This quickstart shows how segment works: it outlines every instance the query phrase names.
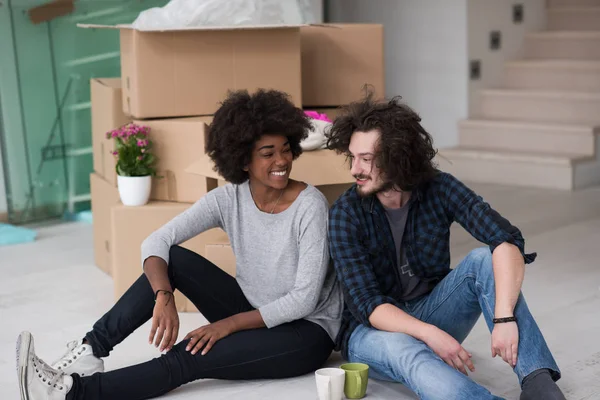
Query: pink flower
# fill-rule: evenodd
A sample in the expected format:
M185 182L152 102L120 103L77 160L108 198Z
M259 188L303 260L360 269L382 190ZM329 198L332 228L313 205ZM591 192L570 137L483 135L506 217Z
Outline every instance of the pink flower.
M146 151L145 147L144 149L143 147L141 150L141 153L145 153Z
M332 122L326 114L322 114L315 111L305 111L305 114L308 116L313 119L320 120L328 122Z
M118 151L112 151L112 153L111 151L112 155L117 156L118 155Z
M137 158L140 162L143 158L143 156L138 156Z

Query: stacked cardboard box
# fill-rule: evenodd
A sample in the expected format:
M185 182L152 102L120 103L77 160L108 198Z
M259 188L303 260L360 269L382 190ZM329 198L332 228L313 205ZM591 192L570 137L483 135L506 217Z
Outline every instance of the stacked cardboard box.
M379 24L327 24L315 26L306 26L301 28L302 46L302 96L304 106L317 107L336 107L362 98L364 85L370 85L378 97L385 97L383 33L383 26Z
M142 121L126 115L123 109L120 79L92 79L91 84L92 121L94 170L90 177L92 203L95 264L114 278L115 298L119 298L125 291L142 273L140 254L141 243L148 235L179 213L183 211L203 195L218 185L215 179L190 174L183 171L204 151L205 130L212 117L179 118ZM157 166L159 178L153 180L151 202L144 207L125 207L120 204L115 169L116 161L112 153L114 146L111 139L106 139L106 132L130 122L150 126L155 153L159 161ZM223 231L217 231L203 234L183 245L200 254L204 254L205 244L216 241L228 241ZM178 310L185 311L191 304L178 293Z
M139 31L127 26L79 25L85 28L119 29L120 34L122 79L95 79L91 80L94 169L91 180L95 259L98 266L114 277L115 297L119 298L142 273L140 247L146 237L212 189L227 182L214 172L211 161L204 153L206 131L214 113L229 90L268 88L287 92L296 106L325 113L333 120L341 106L360 99L364 84L370 84L381 98L384 94L383 55L383 31L381 25L356 24L310 26L211 27L162 31ZM150 204L139 207L125 207L119 201L112 142L104 137L106 132L132 121L151 128L150 135L158 161L158 178L153 180ZM294 164L291 177L315 185L333 202L352 182L344 157L327 150L319 150L304 153ZM215 229L197 236L182 245L208 259L230 274L235 275L235 257L223 230ZM178 311L198 311L190 301L177 294Z

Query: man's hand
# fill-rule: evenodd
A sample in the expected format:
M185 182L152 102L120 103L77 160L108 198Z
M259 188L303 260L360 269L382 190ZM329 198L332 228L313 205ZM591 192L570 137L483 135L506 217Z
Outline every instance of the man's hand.
M491 345L492 357L498 355L513 368L516 366L517 361L519 337L518 326L516 322L510 322L506 323L500 323L495 325L492 332L492 338Z
M154 344L158 348L160 344L160 351L171 350L177 339L179 328L179 320L174 297L172 293L160 293L158 297L153 311L152 326L149 337L149 343Z
M466 366L472 373L475 369L471 359L472 355L465 350L454 338L444 331L434 326L431 326L431 332L427 336L425 342L442 360L452 367L467 375Z
M234 329L232 319L227 318L205 326L204 326L192 331L185 336L184 340L191 339L186 347L186 351L191 351L191 355L195 355L203 347L202 355L206 355L217 341L233 333Z

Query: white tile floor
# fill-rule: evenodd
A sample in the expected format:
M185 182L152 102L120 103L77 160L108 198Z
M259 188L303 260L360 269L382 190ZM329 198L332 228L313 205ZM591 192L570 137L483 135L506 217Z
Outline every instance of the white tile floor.
M571 193L482 185L472 187L524 232L528 249L539 253L538 260L527 269L523 292L563 372L563 378L559 383L568 399L600 399L600 263L598 259L600 240L600 188ZM15 338L21 330L29 330L35 335L37 353L48 361L62 354L66 342L84 334L98 317L112 305L112 280L93 266L91 226L73 223L39 228L39 240L31 244L0 248L0 399L18 399L14 354ZM278 381L229 382L212 380L195 382L178 389L164 397L170 399L245 399L249 400L268 399L304 400L317 398L312 374L298 378ZM463 345L473 354L477 370L473 378L490 389L495 394L510 399L518 399L519 392L516 377L500 359L491 359L489 333L481 319ZM108 370L144 361L159 354L145 343L149 327L145 325L118 347L105 362ZM417 398L400 385L370 380L367 399L412 399ZM454 265L477 243L456 225L451 240ZM181 335L205 323L199 314L181 314ZM339 355L335 354L330 361L331 366L340 363Z

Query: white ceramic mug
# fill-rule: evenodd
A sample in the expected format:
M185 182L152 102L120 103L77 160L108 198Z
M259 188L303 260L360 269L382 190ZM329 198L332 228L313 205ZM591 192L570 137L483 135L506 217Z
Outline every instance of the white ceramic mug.
M342 400L344 395L345 371L338 368L323 368L316 371L315 374L318 398L320 400Z

